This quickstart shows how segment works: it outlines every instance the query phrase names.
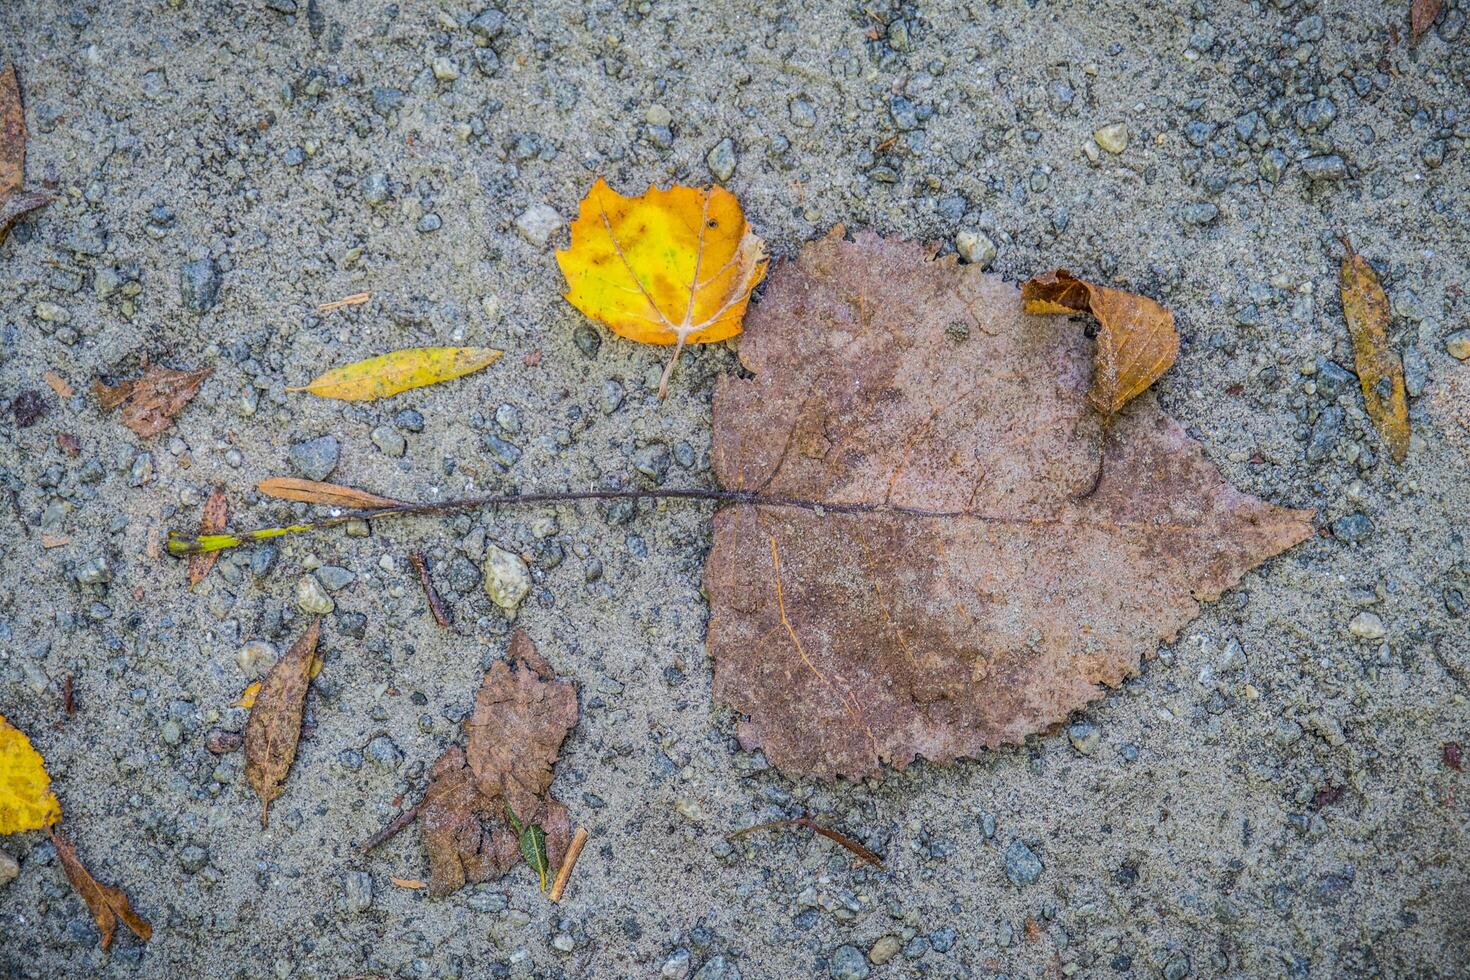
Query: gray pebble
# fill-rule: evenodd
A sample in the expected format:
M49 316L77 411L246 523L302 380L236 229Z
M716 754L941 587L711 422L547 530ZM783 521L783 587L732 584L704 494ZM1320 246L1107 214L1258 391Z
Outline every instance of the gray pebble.
M339 591L353 582L356 577L355 573L348 569L340 566L328 565L318 568L314 573L315 577L327 591L334 592Z
M442 219L436 213L430 212L423 215L416 224L417 231L427 234L435 232L442 227Z
M360 183L360 187L363 198L369 205L378 205L383 203L389 198L390 186L386 175L381 173L373 173L364 177Z
M502 11L494 8L489 8L469 21L468 26L472 33L487 40L492 40L500 36L504 29L506 17Z
M140 487L146 484L152 479L154 471L152 454L148 452L137 453L133 459L129 468L128 483L129 487Z
M983 269L988 269L998 252L994 243L984 232L977 230L965 230L956 235L955 244L956 250L962 259Z
M1209 225L1219 217L1219 209L1215 204L1208 202L1196 202L1184 206L1180 212L1181 219L1188 224L1199 226Z
M1302 162L1303 173L1311 180L1316 181L1336 181L1344 179L1347 175L1347 168L1344 160L1339 154L1326 155L1310 157Z
M1332 523L1332 533L1337 539L1350 543L1359 543L1368 539L1374 531L1374 525L1368 516L1360 512L1355 512L1339 518Z
M1094 131L1093 138L1100 148L1112 154L1122 154L1128 145L1130 134L1126 124L1120 123L1113 123L1101 127Z
M1068 738L1075 750L1084 756L1091 756L1096 749L1100 741L1100 730L1097 725L1089 721L1080 721L1069 726L1067 730Z
M386 425L381 425L374 428L371 433L371 439L381 452L390 457L402 457L406 454L407 442L403 435L394 428Z
M614 379L608 379L603 382L602 389L602 410L605 415L613 415L623 403L625 396L625 389L622 383Z
M296 599L298 607L304 612L314 615L324 615L332 612L336 603L328 596L315 576L310 573L299 578L296 589Z
M317 438L293 443L288 452L290 466L299 476L316 481L324 481L334 470L338 463L340 452L340 444L335 436L325 435Z
M487 548L482 564L485 591L493 602L508 613L513 614L530 590L531 580L528 566L519 556L491 543Z
M412 409L407 409L398 413L394 419L394 425L401 429L414 433L423 432L425 424L423 415L419 411Z
M844 945L837 948L833 953L829 963L829 975L836 980L864 980L871 974L871 969L864 953L854 945Z
M403 756L393 740L388 735L379 735L371 740L366 747L366 755L373 763L386 770L395 771L400 767L403 761Z
M587 324L583 323L578 325L573 334L573 340L578 349L586 356L590 358L596 356L600 348L602 341L596 329Z
M4 851L0 851L0 887L7 885L18 877L20 869L16 859Z
M792 124L800 128L813 128L816 123L816 113L814 105L806 95L800 95L791 99L788 104L789 114Z
M530 207L517 217L515 224L518 231L527 242L539 248L544 248L550 240L563 226L563 219L556 210L545 204L537 204Z
M98 556L88 560L78 567L74 574L75 581L84 585L96 585L111 582L113 577L113 571L109 561L105 556Z
M706 961L694 975L694 980L740 980L741 974L736 963L721 954L717 954Z
M359 914L369 909L373 903L373 881L371 875L365 872L348 871L342 874L342 887L345 906L349 913Z
M1011 882L1018 886L1030 885L1038 879L1044 869L1044 864L1024 842L1017 839L1008 846L1003 856L1006 875Z
M193 844L189 844L181 848L178 855L180 865L185 872L193 874L202 870L209 863L209 852L204 848Z
M1458 360L1470 359L1470 330L1461 330L1452 333L1445 337L1444 345L1447 353Z
M1334 404L1323 410L1312 430L1306 450L1306 460L1311 463L1318 463L1328 458L1343 434L1344 426L1344 411Z
M269 545L258 546L251 555L250 570L253 577L260 579L267 577L273 568L279 553L276 547Z
M890 935L881 938L869 949L868 956L869 961L875 965L883 965L893 959L902 949L902 943L898 937Z
M1357 388L1357 379L1355 375L1330 360L1319 357L1315 363L1315 372L1317 389L1326 399L1334 399L1343 392Z
M706 156L706 163L712 175L723 184L732 177L737 165L738 159L733 141L728 137L723 139L712 148Z
M213 261L207 258L185 263L180 269L179 279L180 297L181 303L187 311L201 315L206 313L216 305L221 284L220 272Z
M663 980L684 980L689 974L691 966L691 952L686 948L681 947L674 950L661 966L659 977Z
M1266 151L1262 156L1258 166L1258 171L1263 179L1270 183L1275 183L1279 181L1289 161L1284 152L1277 148L1273 148Z

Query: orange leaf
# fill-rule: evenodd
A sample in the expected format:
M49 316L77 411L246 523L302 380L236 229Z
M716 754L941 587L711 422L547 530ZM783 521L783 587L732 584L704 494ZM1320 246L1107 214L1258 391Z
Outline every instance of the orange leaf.
M213 489L204 506L200 524L200 535L216 534L222 532L227 524L229 509L228 499L223 486L218 486ZM218 559L219 551L190 555L188 562L188 573L191 587L197 585L205 579Z
M396 886L407 889L418 890L426 889L428 886L426 882L418 879L401 878L393 876L389 876L390 882Z
M99 382L94 382L92 391L105 411L122 405L122 422L141 437L154 435L170 427L173 419L195 396L203 382L213 371L212 366L190 371L178 371L150 364L141 378L110 387Z
M122 890L101 884L92 876L79 857L74 846L58 826L50 830L52 842L68 879L88 907L100 932L102 950L107 950L112 943L119 918L138 938L146 942L151 939L152 927L147 921L133 911L127 896Z
M1410 431L1403 367L1399 355L1390 347L1387 330L1390 317L1389 301L1374 271L1367 261L1344 240L1348 254L1343 258L1340 269L1340 293L1344 315L1349 329L1366 410L1395 462L1402 463L1409 449Z
M330 483L294 478L269 478L257 484L258 491L272 497L346 509L377 509L402 505L404 502L348 487Z
M1095 353L1093 382L1086 398L1107 419L1147 388L1174 363L1180 347L1172 313L1151 299L1118 289L1096 285L1077 278L1063 268L1033 277L1021 286L1025 312L1035 314L1092 313L1100 324Z
M683 345L723 341L739 333L751 292L766 274L767 262L763 241L752 231L735 196L720 186L703 189L677 185L665 191L652 186L640 197L621 196L599 178L581 203L579 216L571 225L571 247L556 254L568 287L565 298L584 314L609 326L616 334L641 343L677 345L660 386L661 398Z
M70 398L74 393L73 387L61 376L53 370L47 370L43 376L45 381L60 398Z

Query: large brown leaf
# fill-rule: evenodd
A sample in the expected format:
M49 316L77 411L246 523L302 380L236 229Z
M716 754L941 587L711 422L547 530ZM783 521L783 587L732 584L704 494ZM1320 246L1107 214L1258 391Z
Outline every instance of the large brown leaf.
M1107 423L1088 403L1089 340L1062 320L1024 316L1017 288L949 259L933 261L921 247L864 234L851 243L834 236L810 244L773 274L763 301L750 315L739 356L753 378L722 378L714 396L713 465L724 487L823 502L827 508L741 504L718 512L704 579L712 607L708 633L716 696L739 711L738 738L790 775L862 777L924 757L942 763L1046 729L1121 681L1199 612L1199 599L1217 596L1256 564L1309 536L1311 514L1269 505L1229 487L1195 442L1145 394Z
M133 910L127 895L120 889L102 884L95 879L80 858L74 845L60 827L56 826L50 830L51 840L69 881L88 907L98 927L102 950L107 950L113 941L117 925L119 920L140 939L147 943L151 938L152 926Z
M467 721L467 759L481 790L487 797L504 800L522 823L537 824L543 797L550 785L561 744L578 720L576 690L570 682L556 680L550 666L540 657L526 632L517 628L512 637L505 661L495 663L484 677L472 718ZM548 845L552 829L543 826L548 834Z
M105 411L121 406L123 423L142 438L154 435L170 427L174 417L194 398L203 382L213 371L212 366L190 371L178 371L150 364L141 378L109 387L99 382L94 382L92 391Z
M507 832L500 835L509 839L509 851L503 844L497 851L491 832L483 826L482 819L494 816L494 803L480 793L460 747L451 745L435 763L430 773L430 783L419 809L418 817L430 863L430 893L439 896L452 893L468 882L476 883L504 873L518 857L513 838Z
M263 680L254 702L244 733L245 769L247 781L263 803L261 826L267 826L270 804L283 793L283 785L297 751L306 698L312 675L320 629L320 618L312 621L305 634L282 655Z

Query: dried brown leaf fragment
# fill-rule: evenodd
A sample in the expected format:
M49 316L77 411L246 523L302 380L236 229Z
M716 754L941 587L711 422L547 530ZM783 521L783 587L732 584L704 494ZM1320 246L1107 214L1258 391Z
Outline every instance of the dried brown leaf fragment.
M51 840L69 881L88 907L99 930L102 950L110 949L119 920L142 941L149 942L152 934L152 926L132 909L129 898L123 890L102 884L95 879L80 858L74 845L58 824L50 829Z
M1412 0L1410 8L1412 37L1416 40L1426 33L1433 24L1441 11L1443 4L1442 0Z
M53 196L43 192L25 190L25 162L27 135L23 103L15 67L12 63L0 72L0 245L4 242L10 228L20 218L50 202Z
M267 827L270 804L283 793L283 785L296 754L300 737L307 693L312 676L320 630L320 618L312 621L305 633L281 657L264 678L253 704L244 734L245 772L248 783L262 802L261 825Z
M179 371L150 364L141 378L111 386L95 381L92 390L102 408L109 411L122 405L122 422L140 437L150 437L172 426L174 417L196 396L201 385L213 372L212 366L190 371Z

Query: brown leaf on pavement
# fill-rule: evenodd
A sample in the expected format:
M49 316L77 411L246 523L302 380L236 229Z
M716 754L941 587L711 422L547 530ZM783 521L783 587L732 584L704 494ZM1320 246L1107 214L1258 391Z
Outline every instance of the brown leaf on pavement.
M247 781L263 804L261 826L267 826L270 804L283 792L283 785L295 756L301 733L302 721L320 630L320 618L312 621L305 634L293 644L271 669L263 681L254 702L244 733L245 769Z
M89 909L99 930L102 950L110 949L119 920L140 939L147 943L151 938L152 926L134 911L127 896L122 890L101 884L91 874L78 855L75 846L58 825L50 829L51 840L68 879Z
M1410 9L1411 19L1411 30L1413 38L1417 40L1431 27L1441 11L1443 5L1442 0L1412 0Z
M216 534L225 530L228 521L229 507L228 499L223 486L216 486L211 492L204 506L200 524L199 535ZM188 558L188 573L191 587L197 585L206 578L218 559L220 553L216 551L192 555Z
M1401 359L1389 342L1390 307L1388 299L1371 265L1344 239L1347 252L1340 266L1340 296L1354 351L1356 368L1367 411L1395 462L1402 463L1407 454L1411 436L1404 374Z
M213 371L212 366L190 371L178 371L150 364L141 378L110 386L95 381L92 390L104 411L121 406L123 423L141 437L152 436L170 427L175 416L194 398L203 382Z
M418 809L418 817L430 863L430 893L439 896L450 894L467 883L479 883L504 873L515 861L515 851L498 853L494 850L492 833L483 826L482 820L494 816L494 803L482 795L459 747L451 745L434 764L430 773L430 784Z
M511 639L506 661L497 662L485 673L472 718L466 722L468 760L483 794L507 802L518 819L527 824L539 823L534 817L553 778L552 768L558 757L560 746L579 718L576 691L571 682L555 680L551 667L540 657L526 632L517 628ZM552 830L543 826L549 838Z
M0 72L0 245L4 242L10 226L21 217L49 202L53 198L50 194L24 190L24 176L27 135L23 104L17 75L13 63Z
M1020 287L1026 313L1039 314L1064 314L1091 313L1099 320L1092 385L1087 396L1095 408L1109 418L1146 389L1174 363L1179 350L1179 337L1172 313L1151 299L1118 289L1096 285L1077 278L1063 268L1032 277Z
M1145 395L1110 420L1106 472L1096 475L1105 420L1089 404L1090 344L1081 331L1059 320L1025 317L1017 288L951 258L932 260L922 247L861 233L852 243L833 237L811 243L772 273L765 297L749 316L739 355L752 378L721 378L714 396L713 466L724 488L819 501L828 508L741 504L718 511L704 581L712 605L707 637L717 697L740 712L737 737L790 776L864 777L923 758L941 764L1045 730L1123 680L1246 571L1312 534L1311 513L1274 506L1231 488L1192 438Z

